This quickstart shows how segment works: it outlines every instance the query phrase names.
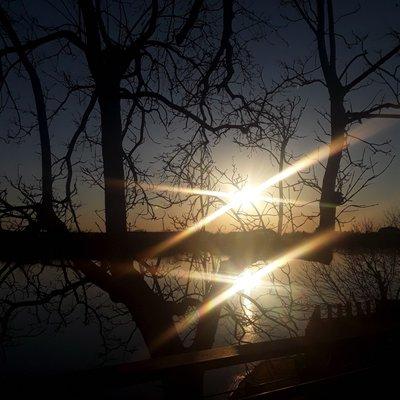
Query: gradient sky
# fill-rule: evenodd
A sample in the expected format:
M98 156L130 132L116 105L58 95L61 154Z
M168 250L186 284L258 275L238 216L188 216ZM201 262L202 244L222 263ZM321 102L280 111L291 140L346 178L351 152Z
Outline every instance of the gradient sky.
M256 62L262 67L264 80L268 83L273 79L278 79L281 73L280 61L288 61L315 53L313 38L303 22L293 23L286 26L281 16L285 10L281 8L279 1L248 1L255 14L268 17L272 25L279 26L279 35L267 29L267 40L260 40L251 47ZM360 1L361 9L359 13L344 20L338 26L338 32L345 34L356 32L360 35L369 33L366 45L373 60L375 50L381 49L386 52L393 44L393 40L385 35L392 29L400 30L399 21L399 1ZM318 123L321 119L316 110L326 110L328 105L328 94L324 88L317 85L299 89L292 93L301 97L308 105L300 124L299 135L306 137L292 144L292 151L300 156L316 147L315 134L322 133ZM275 172L263 154L252 154L240 149L227 136L213 151L216 163L221 168L230 168L233 159L241 173L248 176L252 183L256 184L269 177ZM0 175L15 177L19 172L28 183L36 176L40 175L37 137L33 135L19 145L1 142ZM365 216L378 218L382 216L383 209L397 205L400 194L397 175L400 170L400 160L397 156L389 170L357 198L360 203L369 204L379 203L379 206L360 213L359 219ZM400 120L373 120L356 127L357 132L376 132L376 141L390 139L393 153L400 154ZM73 131L74 120L80 108L75 104L60 118L51 124L52 141L55 152L61 154L65 144ZM82 219L87 227L94 228L94 220L99 221L93 210L102 208L102 194L98 191L81 184ZM57 21L58 15L44 0L38 8L38 2L25 2L30 12L36 14L41 21ZM153 160L164 148L148 139L142 149L142 159L152 163L152 168L159 169L159 164ZM359 105L364 104L371 94L368 88L355 94L352 99L354 104ZM15 80L15 85L22 97L30 98L31 94L28 85ZM164 133L160 127L154 126L152 134L154 140L165 144ZM1 115L0 120L1 137L5 137L9 126L7 115ZM348 10L350 2L342 0L334 2L339 13ZM75 63L64 67L74 69L74 73L83 73L85 67ZM351 58L351 53L344 48L345 60ZM159 227L147 225L151 229L159 229ZM46 78L43 74L42 80L46 85ZM23 2L16 2L17 8ZM95 129L96 121L91 128Z

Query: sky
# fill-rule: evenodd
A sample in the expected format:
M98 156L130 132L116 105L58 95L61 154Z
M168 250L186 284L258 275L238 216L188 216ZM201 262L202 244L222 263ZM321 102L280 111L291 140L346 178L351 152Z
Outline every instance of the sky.
M282 72L280 63L315 55L313 37L303 22L288 23L281 17L286 11L279 1L257 1L246 2L256 15L265 16L278 31L266 28L265 37L250 46L255 62L260 68L262 77L268 86L273 79L278 80ZM356 33L361 36L367 33L366 46L373 60L378 49L388 50L394 42L386 34L392 29L399 29L399 1L360 1L360 11L354 16L350 16L338 23L338 32L346 35ZM303 138L292 143L291 150L298 155L306 154L317 146L315 136L322 133L319 123L325 123L318 112L327 109L329 97L325 88L318 85L298 89L289 94L299 96L307 105L299 126L298 134ZM233 144L230 135L220 141L213 151L213 156L218 169L230 168L233 161L242 175L247 176L252 183L256 184L270 177L275 171L263 153L250 153ZM40 176L39 165L38 140L33 133L19 144L1 142L0 176L16 177L20 173L28 184ZM400 196L400 190L396 183L397 173L400 169L400 160L397 155L387 172L358 196L356 201L362 204L378 204L379 206L360 211L358 218L371 217L380 219L384 209L395 206ZM82 225L88 229L97 229L96 222L101 224L97 211L102 209L103 200L101 191L79 180ZM374 140L381 141L390 140L393 155L400 152L400 137L398 133L400 121L376 120L366 122L353 128L360 133L374 134ZM145 165L154 170L155 182L159 177L160 165L157 157L167 144L176 143L180 140L175 137L168 141L164 139L165 134L160 126L152 126L152 141L148 137L140 152ZM73 131L75 119L81 109L80 104L71 104L69 110L51 124L52 141L55 153L62 154L65 150L65 144ZM23 4L42 21L56 22L60 17L54 8L44 1L42 7L38 7L36 2L20 2L13 3L17 10L22 9ZM372 88L365 88L352 96L352 103L356 106L366 104L374 93ZM15 79L14 84L22 100L30 98L28 82ZM85 68L81 63L64 64L67 71L77 75L84 74ZM353 3L346 1L334 1L338 14L348 11ZM5 137L9 128L8 116L3 114L0 118L1 137ZM144 222L137 228L160 229L159 223ZM344 55L343 60L349 60L353 53L344 47L339 49ZM317 199L317 195L307 191L306 200ZM222 218L215 226L220 226L229 223ZM91 128L94 133L98 128L96 120ZM47 78L44 72L41 76L46 85ZM3 179L0 187L6 187ZM356 153L362 150L361 146Z
M285 10L279 1L266 2L256 1L251 4L259 15L265 15L274 27L278 27L277 34L271 32L267 43L255 43L253 53L255 58L263 69L263 79L268 82L272 79L279 79L282 61L290 62L294 59L316 55L314 39L304 21L285 23L282 19ZM366 120L352 127L350 132L359 135L371 135L374 142L390 141L391 154L396 156L387 171L356 197L356 203L376 205L365 210L361 210L354 214L359 222L364 219L372 219L380 223L386 209L397 207L400 196L400 188L396 183L398 170L400 172L400 120L389 120ZM386 34L392 31L400 30L399 21L400 1L363 1L355 2L339 0L334 2L336 17L360 6L358 13L345 18L337 24L337 33L351 37L354 33L361 37L366 36L365 47L372 60L378 58L378 51L388 52L395 42ZM306 139L294 142L292 147L295 153L300 154L310 151L316 147L315 136L321 134L319 123L325 123L317 111L325 111L329 109L329 95L326 89L317 84L312 86L298 89L298 95L308 104L299 126L298 134ZM243 172L258 181L268 174L268 166L263 165L263 155L239 155L233 150ZM375 87L371 88L367 87L351 95L350 99L355 108L365 106L378 92ZM354 57L354 50L349 50L342 46L338 48L338 66ZM219 153L218 159L222 162L226 161L225 154ZM362 151L363 146L357 145L356 154ZM355 68L354 73L360 72L360 68ZM399 55L394 60L399 63Z

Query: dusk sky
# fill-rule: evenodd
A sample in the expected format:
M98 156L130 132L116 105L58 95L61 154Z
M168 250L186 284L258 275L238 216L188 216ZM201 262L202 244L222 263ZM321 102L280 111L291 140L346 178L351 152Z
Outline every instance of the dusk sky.
M294 14L278 2L252 1L246 3L255 14L266 18L268 25L259 30L262 34L258 42L250 42L249 49L254 62L255 85L261 84L256 79L262 77L268 89L283 76L282 62L291 63L311 56L309 66L317 64L315 42L305 22L289 22L282 16ZM338 21L337 32L350 38L354 33L360 37L366 36L365 47L371 60L377 57L379 51L384 52L391 48L394 40L387 34L398 27L399 2L386 0L382 2L360 1L360 12ZM298 156L306 154L318 146L314 138L322 133L320 123L326 126L326 120L318 113L327 111L329 96L326 89L317 83L312 85L286 91L287 98L298 96L305 108L296 133L302 138L289 144L291 151ZM261 152L241 148L232 142L235 132L228 132L212 150L216 167L223 170L232 168L232 163L236 164L239 173L249 178L250 184L257 184L276 173L268 157ZM40 164L37 134L33 131L18 143L13 140L3 141L1 151L0 172L2 176L15 177L19 174L26 183L32 182L33 177L40 177ZM396 156L388 170L352 200L354 204L379 204L379 206L359 211L355 215L359 221L365 217L381 220L384 209L394 207L400 194L400 188L395 184L400 166L400 158ZM161 153L170 151L170 147L186 140L192 133L181 130L178 123L166 140L165 128L156 121L150 122L144 145L139 149L140 167L144 169L149 168L154 184L160 183L163 167L159 160ZM52 147L56 158L65 152L65 146L77 125L77 120L84 110L84 102L80 105L74 99L66 103L63 110L50 124ZM95 211L103 208L102 190L90 186L77 165L76 174L79 191L78 201L82 206L80 211L82 226L88 229L97 229L96 224L102 224ZM375 142L390 140L391 155L396 155L400 148L399 121L386 120L365 120L352 128L359 134L372 134ZM58 67L53 60L49 65L41 65L41 78L51 97L61 97L65 93L55 81L54 74L57 68L85 80L86 66L78 56L74 61L66 58ZM27 1L10 4L16 14L25 9L25 13L36 16L43 25L56 23L64 18L60 12L64 7L45 2L38 7L36 2ZM376 84L357 91L350 96L353 107L365 107L371 99L384 93L385 89ZM27 107L26 117L30 120L31 94L28 82L16 78L13 90ZM2 137L6 138L14 114L3 112L1 116ZM95 147L90 156L82 152L82 145L75 156L75 161L82 159L91 162L100 156L100 149ZM352 51L340 44L337 64L342 65L352 57ZM356 7L357 3L351 4L346 1L336 1L335 5L337 14L345 13ZM141 220L137 222L137 229L161 229L159 222L148 222ZM94 137L100 125L95 112L89 124L88 133ZM303 201L317 201L319 194L305 189ZM391 158L377 155L376 159L382 167ZM318 206L317 202L309 206L307 212L316 214ZM230 222L223 218L215 223L222 228ZM360 71L360 65L355 64L353 71L349 69L349 76ZM363 146L358 144L354 154L362 154ZM92 168L86 163L83 168ZM56 104L50 100L53 109ZM319 70L313 76L319 76ZM313 229L312 223L307 229ZM237 26L241 24L238 17Z

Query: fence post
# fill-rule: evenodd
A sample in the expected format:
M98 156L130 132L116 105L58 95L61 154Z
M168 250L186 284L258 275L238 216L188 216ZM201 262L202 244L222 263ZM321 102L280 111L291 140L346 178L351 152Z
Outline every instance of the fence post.
M332 311L332 306L331 304L327 304L327 315L328 319L332 319L333 314Z
M356 304L356 306L357 316L360 317L364 315L364 314L361 303L359 302L354 303Z
M351 302L346 302L346 317L348 318L352 318L353 314L352 316L352 306Z
M320 320L321 318L321 309L320 305L316 305L314 308L314 310L312 314L310 319L315 320Z
M342 318L343 316L343 311L342 304L338 303L340 304L337 304L337 318Z
M366 314L369 315L371 314L371 304L370 300L368 300L365 302L366 308Z

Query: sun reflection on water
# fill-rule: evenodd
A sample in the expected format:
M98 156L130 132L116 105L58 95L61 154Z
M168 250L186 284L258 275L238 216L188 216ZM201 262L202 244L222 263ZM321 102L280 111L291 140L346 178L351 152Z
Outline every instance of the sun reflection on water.
M254 325L256 314L254 309L255 307L251 299L255 288L259 287L262 283L262 279L254 273L256 268L252 266L247 268L236 278L236 282L243 286L243 289L240 291L246 296L242 296L240 300L241 308L246 321L246 324L244 328L246 332L244 339L247 341L251 341L255 336L255 332Z

